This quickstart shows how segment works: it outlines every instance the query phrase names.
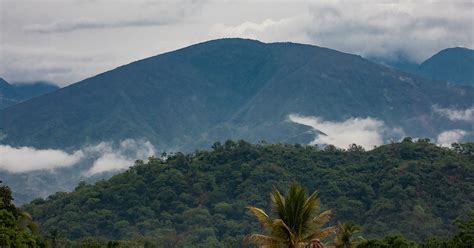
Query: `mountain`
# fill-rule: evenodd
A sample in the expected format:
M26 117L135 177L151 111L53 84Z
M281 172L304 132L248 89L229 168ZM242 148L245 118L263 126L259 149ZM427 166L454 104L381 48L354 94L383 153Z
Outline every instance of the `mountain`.
M417 137L435 137L442 131L453 128L466 129L472 128L468 123L454 123L432 113L433 105L463 109L471 107L474 92L472 88L453 85L445 82L433 81L394 70L371 62L358 56L310 45L290 43L264 43L252 40L236 39L221 39L206 42L131 63L87 79L69 86L0 111L0 131L6 136L2 142L6 144L50 148L72 148L91 143L130 138L144 138L150 140L158 150L191 150L201 147L207 147L217 140L241 138L254 142L261 140L273 142L309 142L314 138L309 127L287 121L290 114L321 117L331 121L343 121L352 117L371 117L384 121L387 126L403 128L406 135Z
M456 218L466 218L474 209L474 190L473 143L462 144L455 149L442 148L423 140L414 142L407 138L403 142L384 145L368 152L356 146L343 150L327 147L321 150L313 146L274 144L252 145L244 141L215 144L212 151L197 151L191 154L176 153L163 160L154 158L147 163L139 161L127 171L92 185L82 183L71 193L56 193L45 199L37 199L24 207L40 225L42 232L47 235L57 229L63 238L78 240L88 237L102 240L133 239L154 244L175 243L173 247L242 247L243 236L260 228L257 220L247 213L246 206L250 205L269 210L270 192L274 186L283 191L292 183L297 182L309 190L317 190L324 209L332 209L331 223L351 221L363 226L365 238L384 236L390 234L400 234L419 241L431 236L441 238L454 231L453 222Z
M452 83L461 85L474 86L474 50L462 47L446 48L439 52L420 64L415 63L406 58L406 55L400 54L394 58L391 59L375 57L368 57L368 59L376 63L384 65L405 72L422 76L434 80L448 81Z
M13 86L12 86L7 82L4 79L0 78L0 109L1 109L14 104L16 103L16 97L17 99L16 93Z
M421 74L437 80L443 80L458 83L460 84L474 86L474 50L466 48L457 47L455 48L449 48L441 51L425 61L420 65L419 70Z
M59 87L50 83L41 81L35 82L24 83L10 84L4 80L5 79L0 78L0 109L2 109L10 106L27 100L59 89Z
M45 94L52 92L58 89L59 89L59 87L49 82L41 81L35 81L37 82L16 83L12 85L21 97L23 101L39 96Z
M416 74L418 70L419 64L416 64L418 63L412 61L406 53L399 52L389 57L375 56L370 56L364 57L369 60L379 64L381 64L388 67L395 68L402 71Z

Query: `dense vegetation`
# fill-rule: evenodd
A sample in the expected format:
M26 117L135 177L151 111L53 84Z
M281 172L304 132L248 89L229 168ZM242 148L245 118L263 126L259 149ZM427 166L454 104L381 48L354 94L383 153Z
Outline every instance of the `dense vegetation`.
M38 229L36 224L32 220L29 214L19 209L13 204L12 200L11 189L7 186L2 184L0 180L0 247L10 248L11 247L38 247L44 244L38 234Z
M269 144L252 145L243 141L236 142L228 141L223 145L216 143L211 151L198 151L192 154L162 154L164 159L152 158L146 163L139 161L127 171L94 185L80 184L72 193L58 193L45 199L38 199L23 207L40 223L44 235L53 231L63 238L77 240L92 237L99 240L124 239L183 245L221 246L225 244L240 244L245 234L256 232L258 224L247 211L245 207L249 205L269 209L268 193L275 187L284 189L293 182L298 182L308 189L319 189L319 195L324 209L333 209L333 223L350 221L362 225L364 237L380 237L391 234L401 234L410 239L420 241L432 236L443 238L454 232L453 220L466 218L474 209L474 143L457 145L452 149L437 147L426 140L412 141L406 138L403 142L381 146L371 151L366 151L355 145L346 150L341 150L331 146L322 149L312 146Z

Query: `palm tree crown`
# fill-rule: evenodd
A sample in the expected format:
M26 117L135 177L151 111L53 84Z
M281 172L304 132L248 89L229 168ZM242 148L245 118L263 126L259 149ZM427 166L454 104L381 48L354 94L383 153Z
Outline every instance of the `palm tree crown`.
M260 222L266 234L251 234L246 237L246 240L260 247L266 247L270 248L277 247L300 248L305 247L312 247L312 244L319 244L319 239L329 236L335 231L335 227L331 227L323 228L324 224L329 221L331 211L329 210L320 213L320 202L316 192L308 196L303 188L298 185L291 185L285 197L275 188L271 194L271 201L275 218L271 218L264 210L254 207L247 207L250 211Z
M359 226L356 225L352 223L345 223L343 224L339 223L337 227L336 236L334 241L331 247L338 248L351 248L358 247L356 246L365 240L360 236L356 236L358 237L354 236L361 231Z

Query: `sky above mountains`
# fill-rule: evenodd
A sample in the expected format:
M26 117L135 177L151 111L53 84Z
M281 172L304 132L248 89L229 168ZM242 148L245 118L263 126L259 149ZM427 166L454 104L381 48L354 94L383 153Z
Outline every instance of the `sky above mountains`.
M388 1L297 1L231 1L193 0L159 1L141 0L131 1L95 0L34 1L28 0L0 0L0 75L9 82L45 80L64 86L129 62L186 46L206 40L225 37L240 37L257 39L265 42L286 41L304 43L333 48L341 51L390 60L395 60L400 57L419 63L444 48L458 46L474 48L474 1L399 1L395 3Z

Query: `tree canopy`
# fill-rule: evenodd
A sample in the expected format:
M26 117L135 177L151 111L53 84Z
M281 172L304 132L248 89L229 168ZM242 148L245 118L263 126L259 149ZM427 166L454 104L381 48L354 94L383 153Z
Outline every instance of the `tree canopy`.
M246 234L259 232L259 225L245 207L250 205L265 209L271 209L268 193L275 187L279 190L285 190L296 181L307 189L318 189L323 209L333 209L333 216L329 225L350 221L364 227L360 235L369 240L391 235L390 242L398 242L398 235L420 242L430 237L444 239L453 235L457 229L453 222L457 218L466 219L474 209L474 169L472 144L458 144L458 148L452 149L439 147L424 140L415 141L407 139L402 142L385 145L370 151L359 149L340 149L330 146L323 148L312 146L262 143L253 145L243 141L228 141L223 144L216 143L210 151L199 151L189 154L176 153L168 155L166 159L150 158L148 162L139 161L125 172L92 185L80 184L72 193L59 192L45 199L38 199L23 207L40 225L43 235L48 235L54 229L58 229L60 238L79 241L91 238L102 240L124 240L182 246L221 247L227 245L240 246Z

